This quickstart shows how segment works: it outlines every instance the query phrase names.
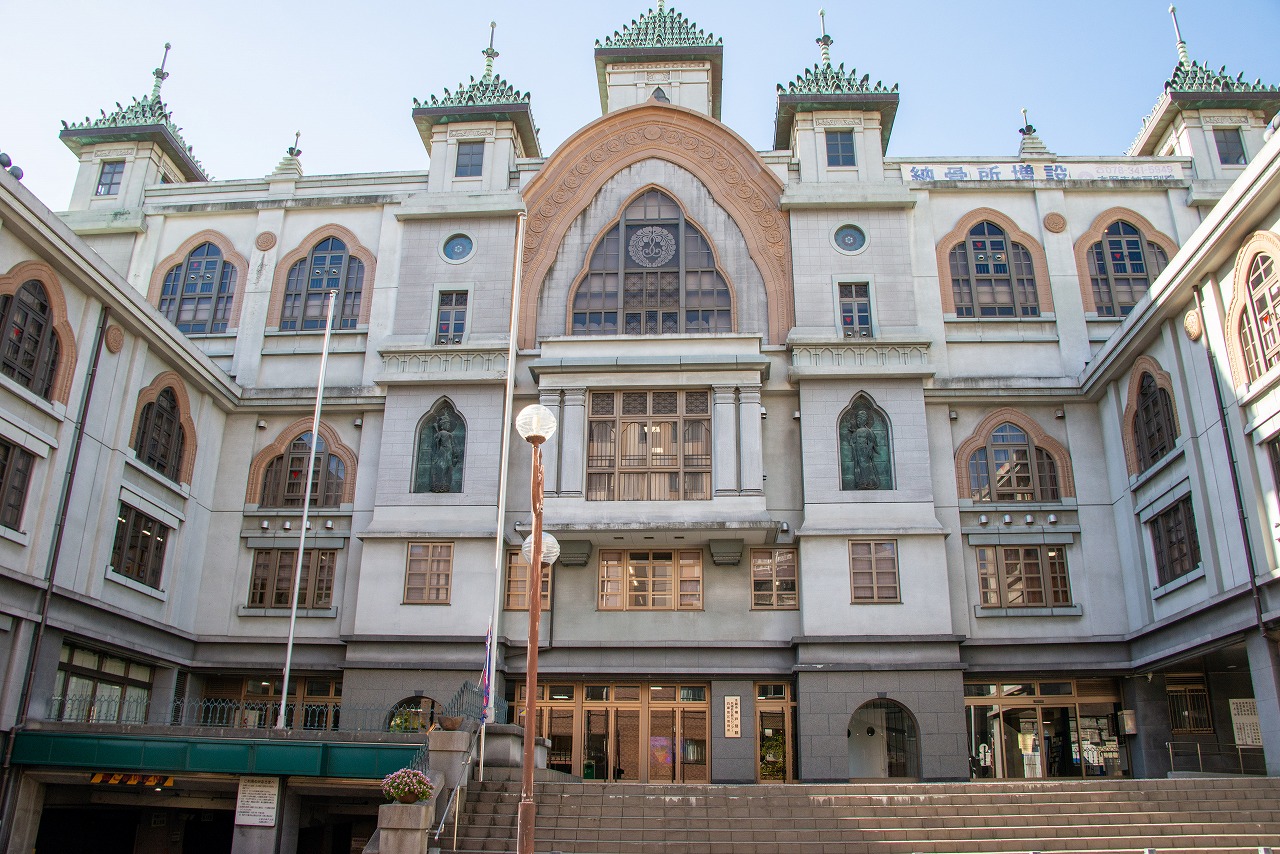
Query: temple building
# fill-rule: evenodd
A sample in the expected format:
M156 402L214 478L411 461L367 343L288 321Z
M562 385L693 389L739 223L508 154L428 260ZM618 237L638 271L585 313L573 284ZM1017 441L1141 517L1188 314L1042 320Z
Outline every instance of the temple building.
M838 63L824 31L811 68L779 68L773 148L758 152L721 120L724 42L662 2L594 46L601 112L550 152L540 143L531 98L497 73L492 43L478 77L404 105L425 149L418 171L309 176L296 141L268 176L210 180L162 97L163 65L146 97L59 132L80 167L68 209L55 214L7 172L0 180L0 728L5 732L3 850L55 850L86 833L184 844L180 850L356 852L372 832L381 776L412 761L426 729L475 715L490 635L499 723L522 723L529 596L542 595L538 731L549 740L547 767L578 779L666 783L1164 777L1191 754L1248 773L1280 774L1280 326L1280 142L1268 134L1280 89L1197 63L1182 40L1168 81L1125 156L1058 156L1030 123L1010 129L1010 156L889 157L891 133L911 94ZM546 529L561 542L560 560L536 582L518 547L530 531L530 451L512 429L513 413L539 401L560 425L544 448ZM232 822L244 777L275 786L271 824Z

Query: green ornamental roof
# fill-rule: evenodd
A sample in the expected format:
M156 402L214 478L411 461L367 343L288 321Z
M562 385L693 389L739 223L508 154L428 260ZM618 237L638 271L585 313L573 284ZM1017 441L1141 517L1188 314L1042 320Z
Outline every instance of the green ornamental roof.
M1251 93L1268 93L1280 91L1280 87L1262 84L1260 78L1251 83L1244 80L1242 73L1233 78L1226 71L1225 65L1216 72L1194 61L1189 63L1180 63L1176 66L1170 78L1165 84L1166 91L1177 93L1213 93L1228 92Z
M603 40L596 40L595 49L669 48L674 47L723 47L723 39L705 32L691 21L673 9L667 9L664 2L660 2L656 11L652 9Z
M849 94L888 94L898 92L897 83L888 88L879 80L872 86L869 82L869 73L858 79L856 69L846 72L842 63L837 66L826 64L816 64L811 68L805 68L804 72L786 85L778 84L777 89L779 95L826 95Z
M467 84L460 83L456 92L452 92L446 87L442 98L432 95L428 101L420 102L418 98L413 99L414 108L439 108L525 104L530 103L530 93L521 93L496 73L483 75L478 81L473 75Z
M150 95L134 99L129 106L116 102L117 109L109 114L100 109L100 117L94 120L86 116L82 122L62 122L63 129L60 135L70 145L76 142L96 143L100 138L130 139L150 136L146 132L131 134L128 129L154 129L160 143L187 173L188 180L209 181L202 164L192 155L192 147L186 143L181 134L182 129L173 122L172 114L160 96L161 85L169 75L162 67L154 71L155 82ZM166 59L170 45L166 43Z

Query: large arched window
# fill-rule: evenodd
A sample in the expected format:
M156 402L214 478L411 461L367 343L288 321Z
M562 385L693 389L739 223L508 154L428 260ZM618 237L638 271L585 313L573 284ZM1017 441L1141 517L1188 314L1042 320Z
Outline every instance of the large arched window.
M165 277L158 306L160 312L186 334L226 332L234 298L237 275L236 269L223 255L222 251L211 242L205 242L193 249L182 263L171 268Z
M987 438L986 444L973 451L968 460L971 500L1001 502L1056 502L1061 500L1057 464L1053 456L1045 449L1036 447L1028 433L1013 423L1005 422L994 429Z
M1178 434L1171 397L1166 389L1160 387L1152 373L1144 372L1139 381L1136 419L1134 423L1134 434L1140 470L1145 470L1169 453L1174 447Z
M619 220L598 243L583 277L579 280L572 301L572 335L654 334L733 332L732 299L728 284L717 268L710 243L686 217L674 199L659 190L650 189L625 208Z
M43 285L38 280L29 280L12 293L0 297L0 322L4 340L0 348L0 372L41 397L49 400L57 369L60 352L59 343L54 331L55 320L50 299Z
M326 311L325 302L327 291L336 291L333 329L354 329L359 324L364 276L364 263L349 252L346 243L335 237L329 237L316 244L306 258L297 261L288 271L279 324L280 330L323 330Z
M282 455L276 457L267 464L263 478L260 507L302 507L307 461L314 435L309 431L296 437ZM323 438L316 438L316 451L311 492L311 507L338 507L341 503L345 484L346 466L340 457L329 452Z
M1093 244L1087 254L1089 272L1097 314L1106 317L1126 317L1146 293L1151 283L1167 265L1169 259L1164 249L1144 236L1135 226L1124 220L1116 220L1105 229L1101 240Z
M139 460L171 480L178 481L181 469L185 439L185 433L181 423L181 415L176 397L171 388L164 388L155 400L143 406L133 446Z
M1255 380L1280 361L1280 327L1277 323L1276 311L1280 309L1280 281L1273 258L1267 254L1258 254L1249 265L1246 279L1248 291L1248 298L1241 318L1239 336L1249 381Z
M949 262L957 317L1039 317L1040 309L1032 256L1022 244L1010 242L1001 228L990 221L981 221L971 229L965 239L951 248Z

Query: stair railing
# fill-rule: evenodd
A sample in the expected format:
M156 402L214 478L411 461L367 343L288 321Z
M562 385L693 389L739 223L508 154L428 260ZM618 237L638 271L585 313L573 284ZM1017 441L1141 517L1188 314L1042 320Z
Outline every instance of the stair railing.
M477 755L479 740L484 727L483 722L474 732L464 758L458 781L452 792L441 816L440 822L433 835L435 849L439 850L439 841L452 810L453 823L452 846L455 851L457 847L458 825L461 810L465 804L465 797L464 793L468 786L470 778L472 764Z
M1166 742L1172 771L1189 771L1219 773L1266 774L1263 748L1232 743L1183 741L1185 742ZM1180 767L1190 765L1194 767Z

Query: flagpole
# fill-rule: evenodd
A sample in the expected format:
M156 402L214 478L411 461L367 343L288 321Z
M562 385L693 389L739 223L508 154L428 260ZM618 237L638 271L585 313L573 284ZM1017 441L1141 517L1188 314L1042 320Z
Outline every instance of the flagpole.
M511 421L513 404L517 350L517 333L519 321L521 278L526 214L522 211L516 215L516 235L513 267L506 380L503 404L495 547L495 587L490 624L495 635L500 625L504 586L506 544L505 539L505 523L508 473L512 427ZM482 730L494 717L492 696L496 666L496 650L486 654L485 673L491 690L483 712ZM530 571L528 588L531 594L541 592L541 572Z
M332 328L332 322L337 291L329 290L327 294L327 306L324 338L311 431L311 438L302 503L303 509L300 527L298 551L293 577L289 627L280 704L276 729L285 729L286 706L289 695L289 686L295 637L301 574L304 557L304 548L308 525L311 493L314 476L314 468L323 395Z

